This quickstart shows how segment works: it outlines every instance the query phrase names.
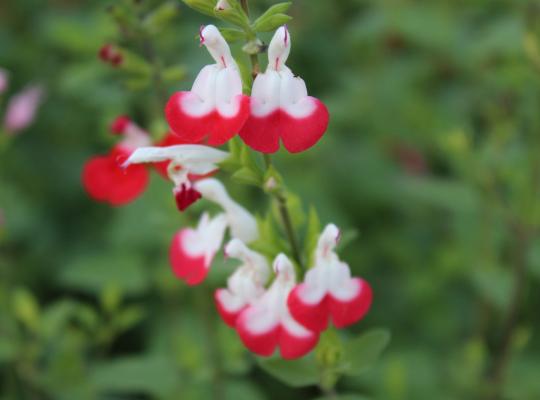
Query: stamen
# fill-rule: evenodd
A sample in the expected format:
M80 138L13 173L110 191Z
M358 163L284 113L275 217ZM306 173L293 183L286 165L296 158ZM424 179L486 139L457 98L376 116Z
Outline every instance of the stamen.
M287 46L288 40L288 28L286 24L284 26L285 31L285 35L284 40L285 46Z
M222 57L221 55L221 60L224 67L227 68L227 66L226 62L223 55Z

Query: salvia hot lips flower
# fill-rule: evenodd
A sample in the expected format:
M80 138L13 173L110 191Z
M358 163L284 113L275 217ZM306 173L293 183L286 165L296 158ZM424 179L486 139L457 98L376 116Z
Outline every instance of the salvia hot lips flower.
M195 189L201 193L203 197L217 203L225 211L212 218L204 213L196 229L188 228L181 229L174 237L170 249L170 259L172 268L175 275L190 285L200 284L206 278L215 254L221 247L226 229L229 228L233 238L237 238L246 243L252 242L258 238L256 219L246 210L229 197L223 185L215 179L209 178L195 183Z
M225 255L239 260L243 262L227 280L227 288L216 290L215 297L217 308L224 321L230 326L234 327L238 316L242 310L264 293L264 286L268 280L269 276L269 266L265 257L258 253L251 250L239 239L234 239L225 246Z
M295 284L295 275L294 268L289 259L283 253L276 257L273 267L276 277L269 289L259 298L241 312L236 321L236 328L239 335L246 347L255 353L262 356L270 356L279 347L281 356L286 359L293 359L303 356L313 349L319 340L319 333L311 331L294 320L289 311L287 304L287 298Z
M216 27L209 25L200 29L200 44L205 46L216 62L215 64L205 66L198 75L190 91L177 92L169 99L165 110L166 118L172 130L183 139L192 143L197 143L206 138L208 145L219 145L223 144L236 135L248 117L249 113L249 97L242 95L242 83L238 67L230 51L229 46Z
M207 213L203 213L198 225L195 229L189 228L185 228L181 230L174 236L170 249L170 261L174 273L178 278L183 280L189 285L196 285L201 283L205 279L207 275L214 257L221 246L227 225L227 220L225 214L219 214L212 219Z
M246 144L255 150L265 153L274 153L280 148L280 139L288 151L294 153L303 151L313 146L323 135L326 131L329 119L329 114L325 105L318 99L308 96L305 83L300 77L295 77L291 71L285 64L291 48L291 37L285 25L277 30L268 48L269 63L266 72L258 75L255 80L252 89L250 105L251 109L249 118L239 133Z
M174 184L173 193L179 210L183 211L190 205L199 199L201 195L193 186L192 181L201 176L205 176L212 173L218 169L217 164L228 158L228 153L223 151L206 146L193 144L186 144L184 145L176 145L164 147L145 147L137 149L127 160L123 165L126 167L132 164L147 163L157 163L168 162L167 171L169 177Z
M134 165L124 168L122 164L134 150L141 146L146 146L150 144L150 139L147 133L125 116L120 116L111 124L111 131L116 134L121 135L122 139L107 155L93 157L83 166L82 179L83 185L88 194L95 200L105 202L115 206L124 205L134 200L144 192L149 180L149 173L143 165Z
M303 283L296 286L288 298L289 309L294 318L305 327L314 331L322 331L326 328L330 319L336 327L341 328L359 321L368 311L372 301L372 291L368 283L359 278L352 278L349 266L340 260L334 250L339 238L339 230L335 225L329 224L320 236L318 242L315 255L315 265L307 272Z

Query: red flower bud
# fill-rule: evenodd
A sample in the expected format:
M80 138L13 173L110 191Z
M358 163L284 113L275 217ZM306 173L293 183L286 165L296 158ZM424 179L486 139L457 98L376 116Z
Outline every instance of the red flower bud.
M124 134L128 126L131 122L130 118L126 115L122 115L122 116L117 117L113 122L110 127L111 132L115 134Z

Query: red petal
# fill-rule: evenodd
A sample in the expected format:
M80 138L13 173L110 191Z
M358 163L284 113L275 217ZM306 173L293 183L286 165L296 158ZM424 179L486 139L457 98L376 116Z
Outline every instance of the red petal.
M302 337L295 336L285 328L281 326L279 338L279 343L281 356L285 359L295 359L303 356L310 352L317 344L319 339L319 333L310 332L310 336Z
M249 97L241 95L239 99L240 103L239 112L234 116L230 118L224 117L215 110L201 117L194 117L184 112L181 106L182 97L191 92L177 92L171 96L166 106L165 111L166 118L171 128L180 138L188 143L198 143L206 139L209 145L218 146L223 144L237 134L245 122L249 115Z
M297 118L293 117L284 110L279 109L264 117L258 117L251 115L240 131L239 134L246 144L255 150L265 153L273 153L279 150L279 139L281 139L285 147L289 152L294 153L305 151L317 143L324 134L327 128L329 120L329 114L327 108L320 100L313 98L316 103L316 108L311 115L304 118Z
M125 169L120 167L119 153L124 156L126 154L114 148L109 155L93 157L86 163L83 169L82 176L83 186L90 196L96 200L110 203L112 205L121 205L126 204L134 200L143 193L148 183L149 177L148 173L144 166L140 165L132 165Z
M305 284L302 283L296 286L290 293L287 301L289 310L294 319L299 323L311 331L320 332L327 328L329 316L328 304L326 296L317 304L308 304L303 301L300 295L300 292Z
M249 308L242 313L240 315L237 320L236 327L238 333L245 346L251 351L261 356L269 356L273 354L278 344L280 329L278 325L268 332L254 334L247 329L244 321L243 321L245 313Z
M245 308L245 307L233 312L227 309L223 304L220 298L220 294L225 289L217 289L214 294L215 303L219 313L222 318L227 325L234 328L236 324L237 319L240 314Z
M175 188L174 191L177 208L182 212L186 210L189 206L198 200L202 197L201 193L196 190L192 187L187 187L187 184L182 184L180 188Z
M355 323L362 319L367 314L372 302L372 290L367 282L359 278L353 278L360 289L359 293L352 299L345 302L338 299L331 295L328 295L329 309L334 325L338 328L342 328Z
M173 272L177 278L185 281L188 285L192 286L200 284L206 277L210 267L205 262L204 256L194 257L187 253L184 248L183 240L185 239L185 235L189 233L192 229L181 229L173 238L170 248L170 261Z

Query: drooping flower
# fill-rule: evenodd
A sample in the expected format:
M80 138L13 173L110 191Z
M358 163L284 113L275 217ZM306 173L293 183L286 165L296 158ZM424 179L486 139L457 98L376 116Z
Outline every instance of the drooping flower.
M269 266L265 257L258 253L249 249L240 239L232 239L225 247L225 255L243 262L227 280L227 288L221 288L216 290L215 295L215 299L218 311L223 319L229 326L234 327L238 316L241 311L264 293L264 286L268 280L269 276Z
M209 145L222 145L237 134L249 115L249 97L242 94L242 83L238 67L230 51L229 46L216 27L212 25L201 28L200 35L201 45L205 45L217 64L206 65L199 73L190 91L183 91L173 94L166 105L165 114L172 131L190 143L198 143L206 139Z
M307 328L314 331L322 331L326 328L330 319L336 327L342 328L357 322L365 316L369 309L372 301L372 290L368 283L360 278L352 278L348 265L340 260L334 251L339 239L339 230L335 225L329 224L320 235L315 254L315 265L306 273L304 281L295 287L288 299L289 310L295 319Z
M241 312L236 321L236 329L241 339L248 349L261 356L271 356L279 346L281 356L285 359L293 359L303 356L313 349L319 340L319 333L308 330L296 321L290 313L287 306L287 298L295 284L295 275L293 266L288 258L283 253L276 257L273 267L277 276L268 290L259 298Z
M227 225L225 214L220 214L211 219L208 214L204 213L201 218L196 229L187 228L180 230L174 237L170 247L170 260L173 272L178 278L183 280L189 285L196 285L201 283L206 277L210 268L213 258L221 246Z
M177 277L185 281L190 285L196 285L200 283L206 278L215 254L221 247L225 234L225 230L229 228L231 236L239 239L246 243L250 243L258 238L258 232L255 218L246 210L229 197L223 185L217 180L213 178L208 178L194 183L194 189L206 199L217 203L225 211L212 218L204 213L196 229L184 228L177 232L172 241L170 251L170 259L173 271Z
M145 147L137 149L127 160L123 165L126 167L132 164L149 163L159 163L168 162L167 169L167 174L174 184L173 193L179 210L183 211L197 200L201 198L201 194L193 185L194 178L206 176L213 173L218 168L217 164L228 158L228 153L223 151L206 146L193 144L186 144L163 147Z
M19 93L13 96L8 103L6 112L4 118L4 127L7 132L13 134L17 133L28 127L34 120L37 111L41 103L43 96L43 89L39 86L34 85L24 89Z
M150 139L147 133L139 127L126 116L120 116L110 125L111 132L122 137L121 141L106 155L92 157L85 163L82 173L82 183L88 194L95 200L108 203L114 206L124 205L134 200L143 193L147 186L149 179L149 173L143 165L132 165L125 168L121 165L137 147L150 145Z
M266 72L258 75L254 82L251 95L250 108L250 116L240 131L240 135L246 144L255 150L265 153L274 153L280 148L280 139L288 152L295 153L304 151L316 144L326 131L329 120L329 114L325 105L319 100L308 95L305 83L300 77L295 77L291 71L285 64L291 48L291 37L285 25L277 30L269 46L268 52L269 62Z

